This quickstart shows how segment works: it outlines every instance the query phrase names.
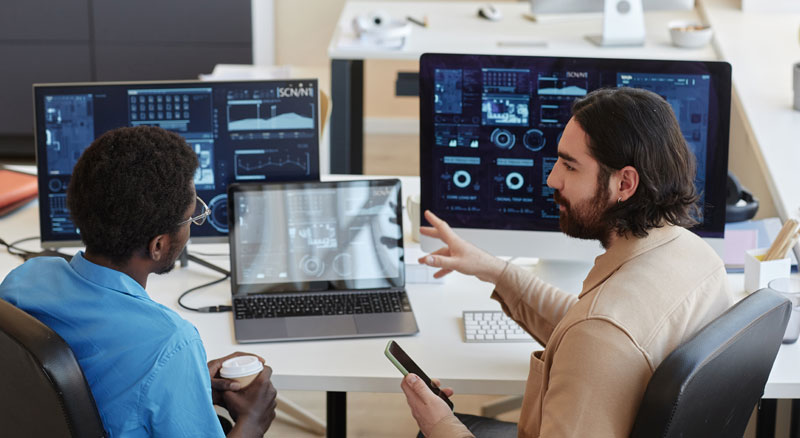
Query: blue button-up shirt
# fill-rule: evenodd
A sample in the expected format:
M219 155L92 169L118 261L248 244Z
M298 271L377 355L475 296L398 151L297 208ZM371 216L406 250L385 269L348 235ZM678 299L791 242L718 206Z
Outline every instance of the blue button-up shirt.
M41 257L30 260L11 272L0 285L0 297L24 310L57 332L71 347L88 381L105 428L112 437L220 437L224 435L212 405L211 388L204 347L195 327L168 308L153 301L139 284L125 273L90 263L80 252L68 263L60 258Z

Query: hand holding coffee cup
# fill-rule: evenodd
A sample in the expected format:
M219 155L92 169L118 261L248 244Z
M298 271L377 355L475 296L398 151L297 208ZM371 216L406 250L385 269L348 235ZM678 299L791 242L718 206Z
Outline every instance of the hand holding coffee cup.
M258 357L249 355L241 355L224 361L220 370L220 377L237 381L243 388L250 384L264 368L264 364L260 361Z

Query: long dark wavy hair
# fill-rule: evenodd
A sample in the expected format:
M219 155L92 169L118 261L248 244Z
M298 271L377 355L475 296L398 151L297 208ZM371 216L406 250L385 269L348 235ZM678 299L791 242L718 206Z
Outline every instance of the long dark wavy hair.
M696 168L695 157L688 147L670 104L660 96L647 90L623 87L599 89L574 102L572 109L573 116L587 135L589 152L600 164L600 182L607 182L612 172L631 165L639 173L639 185L633 196L624 202L614 204L606 213L606 219L613 224L616 233L645 237L649 229L670 224L688 227L696 224L701 215L698 204L699 196L694 183Z

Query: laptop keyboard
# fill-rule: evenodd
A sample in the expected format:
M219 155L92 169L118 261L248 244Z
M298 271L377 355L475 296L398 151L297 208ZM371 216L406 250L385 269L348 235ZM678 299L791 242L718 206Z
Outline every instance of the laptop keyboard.
M501 311L463 311L464 333L465 342L470 343L503 342L532 342L535 340L526 332L513 320Z
M233 299L234 314L236 319L273 318L278 317L311 316L405 312L411 312L411 308L406 291L383 291L373 292L311 294L307 293L288 295L260 295Z

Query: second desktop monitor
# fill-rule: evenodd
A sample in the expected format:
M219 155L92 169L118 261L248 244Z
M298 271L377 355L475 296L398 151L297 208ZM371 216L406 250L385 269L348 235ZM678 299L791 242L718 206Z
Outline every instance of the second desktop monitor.
M181 134L197 154L200 164L194 179L197 194L211 207L212 214L204 225L192 230L193 241L199 239L224 241L228 230L226 188L231 182L319 180L319 113L317 80L303 80L216 82L183 81L179 82L144 82L34 85L35 129L39 185L40 229L43 246L50 247L78 244L80 239L66 207L66 190L74 166L83 151L93 140L111 129L128 126L156 126Z

